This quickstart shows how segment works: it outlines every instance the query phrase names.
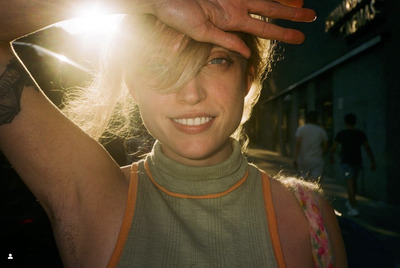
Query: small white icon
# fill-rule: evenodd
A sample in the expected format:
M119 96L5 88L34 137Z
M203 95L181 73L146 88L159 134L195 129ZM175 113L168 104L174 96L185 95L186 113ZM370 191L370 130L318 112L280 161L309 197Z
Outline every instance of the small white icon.
M11 253L10 253L8 257L8 260L13 260L13 257Z

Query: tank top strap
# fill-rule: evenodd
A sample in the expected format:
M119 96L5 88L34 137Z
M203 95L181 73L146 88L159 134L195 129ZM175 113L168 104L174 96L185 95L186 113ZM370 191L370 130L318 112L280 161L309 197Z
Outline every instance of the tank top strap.
M281 245L279 236L277 223L275 210L272 198L270 178L264 171L260 170L262 179L262 185L264 200L265 207L268 223L268 227L273 247L275 257L279 268L287 267L285 262Z
M138 163L133 163L131 166L131 170L130 177L128 195L127 200L124 217L113 253L108 264L107 268L117 267L119 261L124 249L126 241L128 237L128 234L130 230L134 215L136 202L138 183L137 172L138 174Z

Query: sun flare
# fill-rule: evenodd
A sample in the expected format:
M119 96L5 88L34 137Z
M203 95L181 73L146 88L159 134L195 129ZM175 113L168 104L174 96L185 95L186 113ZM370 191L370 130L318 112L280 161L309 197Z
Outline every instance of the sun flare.
M117 14L113 15L109 15L107 8L97 5L93 5L89 6L82 6L78 8L75 13L77 18L66 21L57 24L69 33L73 35L80 34L91 35L89 36L98 35L105 35L112 34L115 30L122 15Z

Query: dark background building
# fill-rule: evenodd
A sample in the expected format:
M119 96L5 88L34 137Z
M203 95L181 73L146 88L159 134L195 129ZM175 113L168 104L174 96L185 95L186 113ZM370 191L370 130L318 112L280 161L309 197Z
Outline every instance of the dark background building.
M400 203L400 182L399 178L400 168L400 143L397 138L400 133L399 117L400 113L400 76L399 72L400 52L400 16L400 5L399 1L379 0L328 0L324 1L306 0L304 5L317 11L318 19L312 24L292 25L306 34L306 41L300 45L277 44L274 68L266 81L260 103L256 106L254 119L248 125L254 145L291 157L294 149L294 134L298 126L304 123L306 113L311 110L316 110L320 116L320 123L326 130L331 142L336 133L344 128L343 115L351 112L357 115L358 119L357 127L366 133L376 158L378 169L374 172L369 171L369 158L364 154L364 168L360 177L359 192L367 197L392 203ZM339 157L336 157L336 164L332 166L327 162L325 175L338 177ZM276 22L281 25L290 26L289 22Z

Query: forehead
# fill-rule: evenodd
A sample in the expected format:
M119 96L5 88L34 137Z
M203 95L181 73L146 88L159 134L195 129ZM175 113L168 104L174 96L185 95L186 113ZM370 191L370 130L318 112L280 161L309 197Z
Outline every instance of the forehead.
M218 47L208 43L203 43L197 42L185 35L171 28L160 21L155 17L151 15L147 15L145 16L126 16L124 20L122 20L120 27L120 36L122 37L121 48L125 48L126 55L132 54L136 57L144 56L148 58L151 57L159 57L161 56L167 59L178 55L187 53L196 55L197 56L202 56L209 53L211 49L215 51ZM239 55L233 54L231 55L235 57Z
M167 26L154 17L150 16L145 16L141 18L135 18L127 17L122 26L122 40L121 44L117 44L116 50L123 50L118 52L121 56L121 62L123 67L126 71L124 76L135 76L144 77L157 80L157 87L167 88L179 86L179 83L186 81L198 73L212 54L220 52L226 53L231 59L243 59L242 63L247 61L238 53L207 43L198 42L175 30Z

